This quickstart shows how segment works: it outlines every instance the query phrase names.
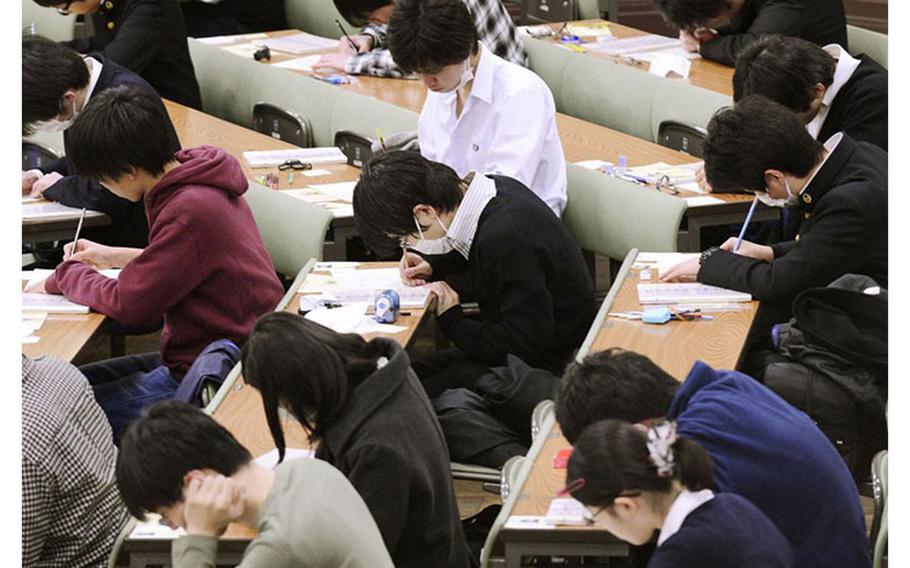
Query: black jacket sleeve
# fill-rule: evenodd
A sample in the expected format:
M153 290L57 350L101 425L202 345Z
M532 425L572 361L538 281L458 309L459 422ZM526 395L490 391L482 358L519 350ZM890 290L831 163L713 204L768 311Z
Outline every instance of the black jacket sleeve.
M753 21L746 30L730 33L724 33L721 29L721 35L701 45L700 53L704 58L729 66L734 66L737 54L750 43L764 34L777 34L786 36L801 37L804 25L805 11L805 4L797 0L769 0L763 5Z
M70 175L63 178L53 185L45 190L44 194L47 199L61 203L68 206L80 208L85 207L89 209L105 213L116 219L124 218L128 216L134 204L113 194L102 186L98 182L86 177L77 175Z
M72 173L69 161L64 157L48 163L37 168L45 174L55 172L67 177Z

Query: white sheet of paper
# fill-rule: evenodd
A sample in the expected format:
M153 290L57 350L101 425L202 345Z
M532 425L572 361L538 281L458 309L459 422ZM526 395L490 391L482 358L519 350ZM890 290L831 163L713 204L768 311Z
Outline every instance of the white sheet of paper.
M339 333L354 333L358 325L366 314L366 311L370 304L365 302L358 302L349 304L339 308L323 309L316 309L307 313L305 317L310 320L325 326Z
M665 304L697 303L747 302L752 300L751 295L741 292L698 283L666 283L662 284L637 284L637 290L640 304Z
M593 43L586 44L586 50L593 51L616 55L632 54L636 52L654 51L654 50L679 47L679 39L665 36L653 35L645 35L626 38L604 40Z
M355 261L325 261L323 262L317 262L312 270L317 271L347 270L355 269L361 264Z
M304 171L302 175L308 177L318 177L332 174L329 170L321 169L314 169L312 170Z
M234 45L225 47L223 49L238 56L246 58L252 58L255 52L262 48L257 45L247 43L245 44Z
M70 207L54 202L38 201L40 202L23 203L22 208L22 220L50 219L67 218L79 219L82 209ZM86 211L86 218L88 218L102 215L102 213L94 211Z
M684 78L688 78L691 67L691 60L679 55L668 53L660 53L651 60L649 69L649 73L661 77L668 77L672 73Z
M383 324L376 321L372 316L368 315L357 325L356 330L358 334L374 333L389 334L399 333L407 330L407 327L390 324Z
M383 268L381 269L347 270L343 271L333 269L332 274L338 284L338 288L334 292L339 300L343 302L358 301L372 303L377 293L386 289L394 289L399 295L402 308L420 308L425 306L430 292L428 285L412 287L402 283L397 268Z
M334 219L343 218L348 218L353 217L353 208L351 205L331 206L335 204L330 204L326 206L331 210Z
M681 47L677 46L668 48L650 51L636 52L630 55L633 58L640 61L651 62L663 55L675 55L688 60L700 59L702 57L696 52L689 52Z
M268 46L274 50L296 54L311 53L315 51L323 51L337 46L339 40L318 36L304 32L301 32L296 34L277 38L270 38L262 41L263 44Z
M197 41L210 45L224 45L233 43L239 39L235 36L216 36L214 37L196 38Z
M318 62L321 57L320 55L313 55L305 57L297 58L276 63L271 66L276 67L308 72L313 70L313 66Z
M274 469L278 464L279 454L276 448L252 460L259 466L267 469ZM288 448L286 448L283 463L296 459L306 459L314 457L314 451L307 449Z
M688 197L684 198L687 203L689 207L693 207L711 205L726 203L722 200L714 197L708 196L699 196L697 197Z
M51 269L35 269L33 271L22 271L23 279L27 279L27 287L47 279L55 271ZM115 279L119 278L120 273L123 269L107 269L99 271L99 272L106 277Z
M325 292L329 287L337 284L332 276L323 274L311 274L306 277L304 284L301 288L298 293L307 294L317 294Z
M505 528L522 530L529 529L555 529L556 525L547 522L546 518L542 516L520 515L511 515L505 523Z
M308 186L319 192L333 197L338 200L350 203L352 202L354 189L357 183L355 180L351 182L343 182L327 184L319 184Z
M688 182L690 183L675 184L677 189L680 190L689 191L699 193L709 193L700 187L697 182Z
M332 203L336 201L333 197L321 194L305 187L304 189L283 190L284 193L293 197L313 204ZM344 206L344 204L340 204L339 205Z
M656 270L659 276L676 265L691 259L700 257L700 253L663 253L639 252L632 267L637 268L638 266L651 268Z
M52 313L79 313L86 314L90 312L90 307L69 301L64 296L51 294L29 293L22 293L22 311L34 311Z
M567 498L555 498L551 500L545 519L547 523L558 525L581 526L587 525L587 510L582 503L573 498L569 497Z

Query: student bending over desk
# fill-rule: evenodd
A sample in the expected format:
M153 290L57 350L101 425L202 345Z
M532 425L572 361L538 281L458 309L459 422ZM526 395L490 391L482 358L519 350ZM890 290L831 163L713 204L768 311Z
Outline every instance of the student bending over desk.
M655 530L659 530L656 550L648 562L648 568L740 568L745 567L790 568L795 566L792 548L778 528L751 502L733 493L715 493L714 467L710 457L698 443L677 434L675 423L657 422L645 431L631 424L617 420L606 420L589 425L577 441L568 463L566 492L586 506L592 523L603 526L617 537L637 545L642 545L650 541Z
M124 426L139 415L142 408L158 400L174 397L181 381L195 379L191 366L208 345L224 339L239 345L243 343L258 316L273 310L284 293L243 194L249 186L238 161L219 148L205 146L172 154L167 113L156 98L131 86L112 87L96 97L71 128L72 150L70 157L79 172L98 180L118 196L145 203L150 229L149 245L144 249L109 247L84 240L66 247L67 258L48 279L26 290L30 292L61 293L74 302L84 304L127 325L142 326L164 318L160 352L118 358L85 366L81 369L95 388L95 395L111 422L116 440ZM109 279L95 270L122 266L119 279Z
M471 565L451 479L450 462L444 439L433 410L410 366L408 354L393 340L378 338L366 342L357 334L340 334L292 313L271 313L258 320L241 355L245 382L261 391L267 421L280 455L284 455L285 443L279 416L279 406L288 409L307 430L312 441L317 442L316 456L341 470L363 498L376 521L396 567L436 567L466 568Z
M256 530L258 534L245 551L238 568L384 568L393 566L375 523L363 501L348 481L333 467L319 460L302 458L281 464L271 471L251 462L250 454L227 430L208 415L186 403L168 401L157 404L126 430L117 463L117 482L129 511L139 519L150 513L160 514L173 527L183 527L187 533L172 544L172 560L175 568L215 567L219 537L230 523L238 523Z
M555 416L566 439L573 444L590 424L607 419L619 419L648 426L665 419L675 421L678 433L702 446L713 459L718 491L737 494L751 501L777 526L793 547L797 567L868 568L871 564L870 548L857 489L849 470L831 443L804 412L798 411L753 378L737 372L715 370L697 361L682 385L646 357L632 352L613 349L587 356L581 364L570 364L557 390Z

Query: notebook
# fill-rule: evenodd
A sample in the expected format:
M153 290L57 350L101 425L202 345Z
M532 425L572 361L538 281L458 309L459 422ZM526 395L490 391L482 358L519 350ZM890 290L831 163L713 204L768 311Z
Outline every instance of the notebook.
M22 311L34 311L52 313L63 313L86 314L91 310L88 306L69 301L64 296L52 294L30 293L22 293Z
M278 38L272 38L261 41L260 43L274 50L300 55L300 54L317 52L336 47L339 41L337 40L326 38L303 32L292 35Z
M639 300L642 305L651 304L709 303L716 302L750 302L752 298L750 294L699 283L669 283L665 284L637 284Z
M588 511L582 503L573 498L554 498L551 502L545 517L546 522L555 525L586 526L587 524Z

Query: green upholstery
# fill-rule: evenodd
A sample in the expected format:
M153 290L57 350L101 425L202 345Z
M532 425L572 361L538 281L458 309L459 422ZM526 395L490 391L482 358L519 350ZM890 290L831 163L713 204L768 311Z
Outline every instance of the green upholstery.
M598 172L585 169L573 164L567 164L568 192L568 204L562 220L572 233L581 248L601 254L617 260L622 259L634 248L655 252L676 252L680 222L687 207L684 200L670 195Z
M75 15L64 16L57 13L55 9L40 6L32 0L22 0L22 29L26 30L33 22L35 26L35 33L47 37L55 41L68 41L74 38Z
M59 156L65 156L63 137L63 133L59 132L51 133L37 132L30 136L23 138L23 141L27 141L35 143L51 150Z
M653 101L651 119L651 140L657 141L660 124L666 121L675 121L692 126L705 128L712 117L719 109L733 105L732 97L705 89L696 88L682 82L665 79L660 88L656 90Z
M202 100L204 112L249 128L252 120L252 107L256 101L253 97L253 88L257 81L259 71L262 65L252 59L242 58L216 46L206 44L195 39L188 39L189 52L193 62Z
M343 91L336 99L331 120L331 127L332 135L341 130L348 130L369 138L375 138L377 127L385 137L395 132L413 131L417 129L418 114L410 110L348 91ZM332 143L331 139L328 144Z
M339 38L341 34L336 23L335 19L342 23L348 33L353 34L359 33L359 29L348 24L336 9L333 0L285 0L285 14L289 28L302 30L322 37Z
M578 15L578 19L584 20L589 19L600 19L602 14L601 5L601 0L577 0L576 4Z
M310 204L279 191L272 190L254 182L250 182L248 191L244 195L251 209L263 240L277 272L289 278L295 277L311 258L321 259L323 250L325 235L333 216L329 211L317 205Z
M883 34L855 26L851 25L847 25L847 34L848 38L849 52L854 55L865 54L887 69L888 67L888 36Z

